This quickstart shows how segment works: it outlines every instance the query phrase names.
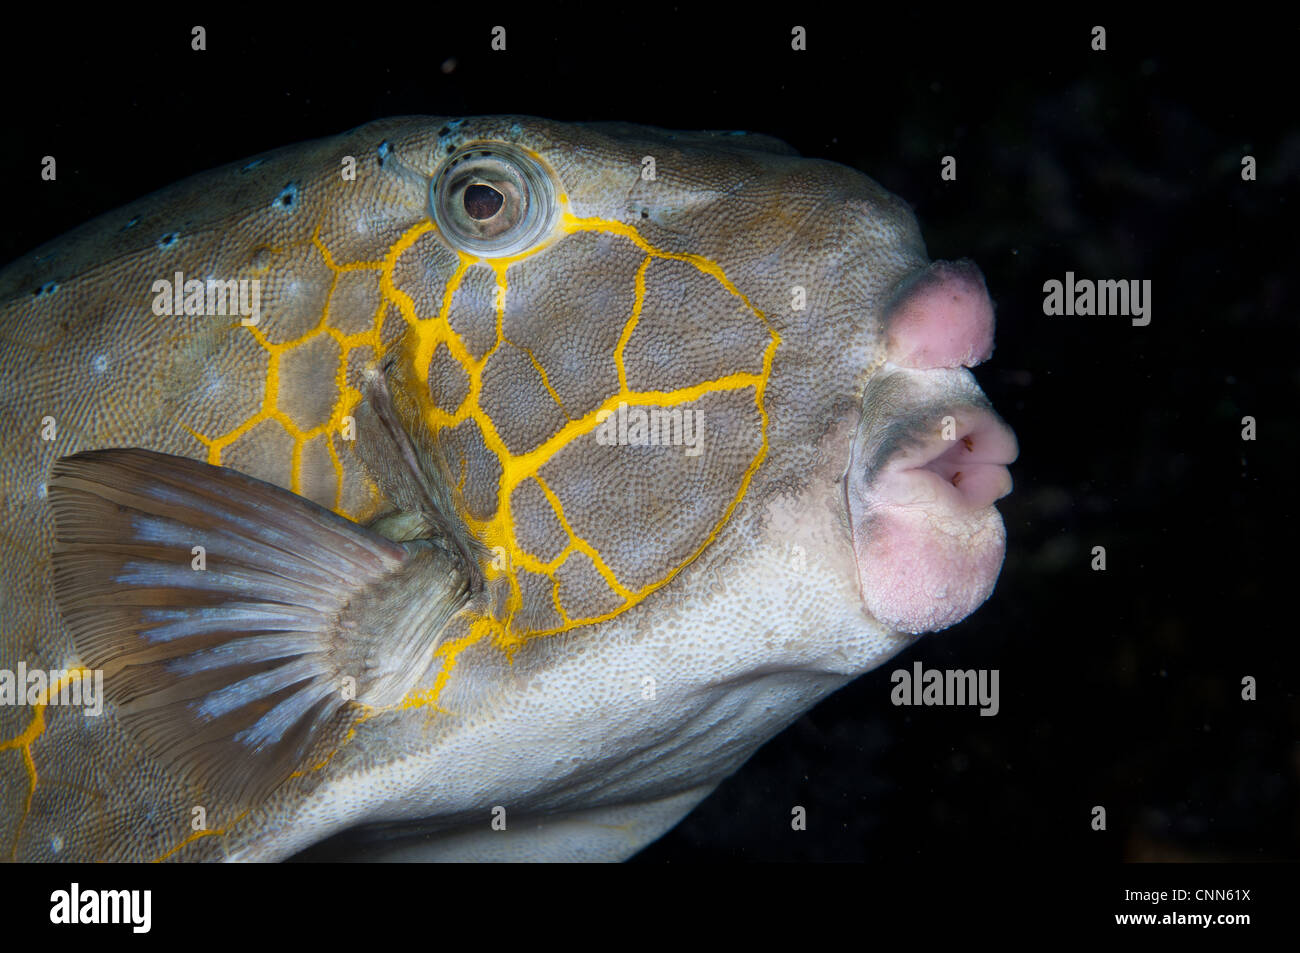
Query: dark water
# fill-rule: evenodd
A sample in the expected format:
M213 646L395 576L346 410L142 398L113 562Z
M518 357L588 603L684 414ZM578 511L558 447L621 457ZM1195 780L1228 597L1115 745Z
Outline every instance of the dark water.
M440 11L330 28L292 20L208 18L209 52L188 51L189 20L58 24L58 42L17 31L3 40L8 99L3 165L8 223L0 239L4 262L92 217L196 171L387 115L516 112L566 120L617 119L680 128L739 128L779 135L804 153L855 165L915 205L932 258L974 258L998 306L998 350L976 376L1021 440L1015 493L1001 504L1010 537L1007 561L994 598L958 629L922 640L898 665L1000 670L1001 714L949 708L896 708L888 704L890 663L832 697L775 740L639 861L839 860L950 865L985 860L1072 862L1093 859L1300 859L1300 704L1296 666L1297 303L1295 222L1300 136L1293 96L1296 29L1108 20L1108 51L1089 51L1090 20L1050 17L1007 25L924 14L889 22L792 17L809 28L809 51L789 51L789 23L747 15L743 24L638 7L603 23L557 11L538 23L507 17L509 53L487 51L492 16L455 19ZM1124 317L1045 317L1042 284L1070 270L1080 277L1152 280L1152 323L1136 328ZM58 189L42 189L35 173L42 155L60 157ZM939 181L939 156L957 156L958 181ZM790 831L791 806L807 808L808 831ZM1089 829L1092 806L1107 807L1108 831ZM1256 156L1259 179L1243 183L1239 163ZM1093 546L1107 548L1107 571L1089 569ZM1241 700L1242 677L1258 679L1258 701ZM1258 420L1255 442L1240 439L1243 415Z

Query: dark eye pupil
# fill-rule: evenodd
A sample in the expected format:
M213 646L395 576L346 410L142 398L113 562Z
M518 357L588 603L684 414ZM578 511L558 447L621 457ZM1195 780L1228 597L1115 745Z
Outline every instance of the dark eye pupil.
M474 184L466 188L464 195L464 208L471 218L480 221L492 218L502 207L504 198L502 194L489 186L482 184Z

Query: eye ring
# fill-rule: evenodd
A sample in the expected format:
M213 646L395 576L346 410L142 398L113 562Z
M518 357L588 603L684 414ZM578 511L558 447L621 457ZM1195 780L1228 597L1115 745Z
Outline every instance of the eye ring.
M558 208L555 184L543 165L526 151L508 142L469 143L447 157L436 171L429 185L429 206L432 219L446 242L458 250L486 257L507 257L531 248L554 228Z

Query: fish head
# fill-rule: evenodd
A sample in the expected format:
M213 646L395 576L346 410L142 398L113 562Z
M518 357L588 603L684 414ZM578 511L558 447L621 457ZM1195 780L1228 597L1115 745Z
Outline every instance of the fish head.
M393 378L419 407L413 418L433 435L464 521L485 550L483 596L447 628L429 696L448 711L476 713L473 732L447 727L395 745L405 760L369 779L405 791L385 810L439 831L452 804L469 810L488 775L534 794L513 804L526 818L580 805L591 822L558 853L534 844L527 856L566 856L574 844L604 856L624 856L671 824L770 737L826 694L896 655L920 634L954 626L989 597L1002 565L1006 535L994 502L1010 490L1016 439L986 399L970 370L993 352L994 306L973 262L931 262L910 208L860 171L801 156L775 140L747 134L671 132L621 124L569 125L511 118L468 119L444 135L429 181L431 225L420 240L445 278L410 328ZM381 852L380 856L494 857L486 834ZM628 803L646 804L640 826L606 844ZM477 214L505 215L505 226L481 243ZM477 765L473 783L448 776L448 763Z
M993 502L1008 491L1016 441L968 372L992 351L993 305L973 262L931 263L909 206L854 169L797 155L777 140L751 134L670 132L622 124L570 125L492 116L443 126L428 171L429 225L398 261L392 286L409 294L416 317L402 346L402 388L418 403L417 422L435 437L466 523L492 556L485 561L490 603L480 628L506 647L612 620L672 584L684 599L703 574L682 574L708 552L705 566L732 566L735 590L752 599L778 593L771 608L791 639L819 639L827 606L891 655L899 633L914 634L956 624L989 596L1001 566L1005 535ZM429 152L421 140L393 148L397 155Z

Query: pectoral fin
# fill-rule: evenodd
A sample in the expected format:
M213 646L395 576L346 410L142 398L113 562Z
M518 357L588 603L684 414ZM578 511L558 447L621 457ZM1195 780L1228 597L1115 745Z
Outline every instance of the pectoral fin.
M446 469L445 462L429 430L420 424L418 407L409 395L417 386L404 376L409 373L404 364L394 362L367 372L360 386L364 398L354 411L357 423L356 453L383 496L394 504L394 511L373 524L394 539L412 538L406 533L442 538L457 548L470 575L471 588L477 590L484 584L480 564L492 556L469 532L458 515L451 478Z
M302 766L333 720L352 702L385 706L399 701L427 669L440 631L468 599L467 572L456 546L434 538L395 543L288 491L225 468L136 448L86 452L58 460L48 487L58 529L53 557L55 597L83 664L105 671L105 689L125 723L150 752L206 791L243 803L264 795Z

